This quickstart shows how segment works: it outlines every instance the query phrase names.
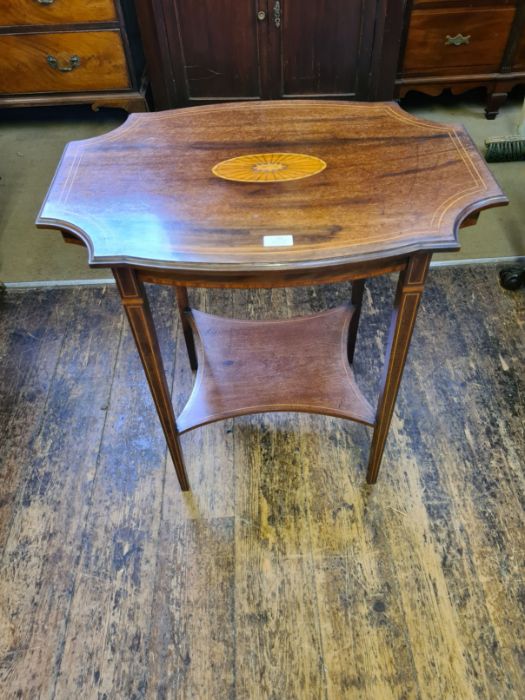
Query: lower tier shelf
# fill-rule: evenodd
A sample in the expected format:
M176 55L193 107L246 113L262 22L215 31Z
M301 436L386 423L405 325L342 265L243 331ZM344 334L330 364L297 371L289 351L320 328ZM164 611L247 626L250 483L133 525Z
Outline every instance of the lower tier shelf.
M375 425L374 411L358 387L347 357L347 337L353 309L349 304L314 315L286 320L254 321L221 318L192 310L192 321L198 348L198 367L195 385L186 405L177 420L178 432L183 433L202 425L234 416L264 412L287 411L317 413L346 418L369 425Z

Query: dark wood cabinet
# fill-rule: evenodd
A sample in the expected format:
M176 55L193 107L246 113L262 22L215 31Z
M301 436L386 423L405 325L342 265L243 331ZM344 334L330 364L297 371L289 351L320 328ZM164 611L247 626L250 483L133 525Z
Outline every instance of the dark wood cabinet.
M488 96L486 112L487 118L494 118L511 88L516 84L525 83L525 0L409 0L406 5L405 20L405 33L396 90L398 96L402 97L412 89L432 95L438 95L446 88L457 94L476 87L486 87Z
M380 0L373 2L358 0L198 0L138 0L138 8L156 108L163 108L217 101L311 97L370 99L392 98L401 31L403 0Z

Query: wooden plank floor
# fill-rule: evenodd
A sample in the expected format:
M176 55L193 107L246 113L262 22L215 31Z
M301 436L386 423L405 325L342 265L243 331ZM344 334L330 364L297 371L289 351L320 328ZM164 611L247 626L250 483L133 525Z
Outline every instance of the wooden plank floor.
M370 433L366 427L336 419L298 414L271 414L243 417L201 428L182 437L193 492L181 495L132 341L113 287L14 292L1 298L0 321L1 461L0 498L0 698L85 698L292 699L343 698L522 699L525 695L525 435L525 294L501 291L494 268L453 268L431 272L377 486L366 487L364 480ZM284 317L336 305L349 297L348 284L318 288L247 292L192 292L193 303L204 311L247 318ZM356 376L368 398L375 398L387 324L385 302L393 293L392 279L374 280L367 289L356 358ZM175 402L180 410L192 383L171 289L150 290Z

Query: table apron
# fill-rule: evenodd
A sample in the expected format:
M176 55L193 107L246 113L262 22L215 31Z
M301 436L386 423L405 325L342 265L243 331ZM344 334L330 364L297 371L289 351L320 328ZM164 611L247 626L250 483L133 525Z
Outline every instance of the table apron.
M174 286L179 287L244 289L290 287L335 283L369 278L400 271L406 268L411 256L399 258L368 262L355 263L344 265L302 270L236 271L180 271L129 266L136 272L141 282Z

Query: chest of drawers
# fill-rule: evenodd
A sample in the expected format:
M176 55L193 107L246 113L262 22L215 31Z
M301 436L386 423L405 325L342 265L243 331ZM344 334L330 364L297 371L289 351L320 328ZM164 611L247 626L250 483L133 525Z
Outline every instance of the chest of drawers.
M133 0L4 0L0 0L0 107L45 105L75 103L90 103L95 110L102 106L116 106L131 111L143 111L147 109L145 95L144 64Z
M411 90L417 90L431 95L438 95L447 87L455 94L477 87L485 87L487 91L486 118L494 118L513 86L525 82L525 0L439 0L409 0L406 6L405 31L396 86L397 96L402 97Z

